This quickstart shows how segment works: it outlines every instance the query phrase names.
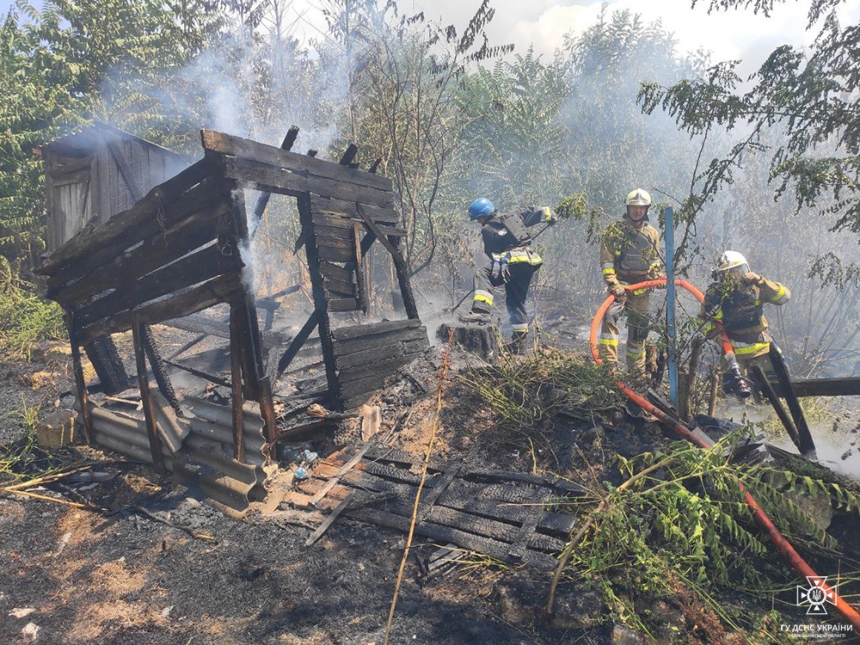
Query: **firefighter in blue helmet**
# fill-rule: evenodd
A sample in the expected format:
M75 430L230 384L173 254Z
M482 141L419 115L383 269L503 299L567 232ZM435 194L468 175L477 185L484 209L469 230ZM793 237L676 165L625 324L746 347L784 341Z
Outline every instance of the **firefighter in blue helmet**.
M523 350L529 329L526 302L532 277L542 264L542 260L538 253L531 248L532 240L527 228L542 223L551 225L556 223L557 217L550 207L537 208L521 208L498 213L490 200L479 197L469 207L470 220L480 223L484 252L477 261L474 283L474 297L471 311L466 320L488 320L494 302L492 288L504 284L506 292L506 305L512 329L512 340L508 348L516 354Z

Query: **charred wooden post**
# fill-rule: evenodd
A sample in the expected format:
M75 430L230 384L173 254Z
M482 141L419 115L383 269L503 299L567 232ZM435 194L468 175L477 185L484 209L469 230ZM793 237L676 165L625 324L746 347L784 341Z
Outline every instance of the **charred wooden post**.
M84 435L87 444L91 446L92 427L89 408L88 397L88 393L84 377L81 359L80 348L77 340L76 325L74 321L74 315L67 312L66 317L66 322L70 340L74 375L78 398L81 407L82 423Z
M799 441L799 450L803 456L815 458L816 450L805 416L793 389L787 367L780 351L775 342L771 342L769 353L770 361L775 372L796 428Z
M272 395L271 384L268 377L265 377L260 380L260 401L259 401L261 416L264 422L264 431L266 443L264 447L263 452L267 460L273 460L276 456L276 444L278 431Z
M351 142L341 158L338 163L343 166L350 166L353 162L356 156L358 151L358 147Z
M280 377L298 353L313 331L317 327L319 314L315 311L310 316L284 353L277 362L277 373L274 380Z
M145 354L142 343L142 324L136 319L132 327L134 351L138 375L139 387L153 464L157 472L164 473L164 468L161 441L157 431L155 413L152 398L150 394Z
M360 242L363 227L357 223L353 225L353 238L356 269L355 273L356 279L358 305L360 310L367 315L368 311L369 301L367 290L366 269Z
M771 404L780 421L785 428L795 446L802 452L801 442L796 428L791 418L782 405L778 397L763 371L759 365L753 365L751 368L752 373L759 382L761 389Z
M334 349L328 312L328 302L326 298L322 272L318 270L310 270L312 292L315 308L318 314L317 319L321 344L325 361L327 379L330 386L337 382L334 360ZM305 195L298 199L298 208L301 220L302 229L308 232L305 245L306 254L308 265L315 268L320 266L321 259L318 250L317 236L314 229L310 195Z
M234 458L241 463L245 463L243 435L243 397L241 371L242 338L240 333L239 312L235 306L231 306L230 313L230 343L231 375L232 423Z

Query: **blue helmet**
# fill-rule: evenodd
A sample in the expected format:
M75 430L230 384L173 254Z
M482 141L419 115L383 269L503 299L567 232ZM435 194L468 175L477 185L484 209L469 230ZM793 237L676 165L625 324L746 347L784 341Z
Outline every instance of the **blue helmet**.
M481 197L472 202L468 209L471 221L474 221L481 217L490 217L495 211L494 205L489 199Z

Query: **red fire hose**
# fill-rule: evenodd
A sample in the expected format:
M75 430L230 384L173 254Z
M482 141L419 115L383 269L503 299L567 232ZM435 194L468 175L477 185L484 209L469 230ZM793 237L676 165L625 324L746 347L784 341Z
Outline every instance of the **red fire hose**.
M767 534L780 552L794 569L803 576L821 580L821 588L827 595L831 594L838 611L852 624L856 632L860 633L860 614L827 585L782 535L767 515L745 489L739 480L738 485L758 524ZM616 380L619 389L636 404L655 417L665 426L681 437L705 449L709 448L702 440L698 438L683 424L672 418L621 382ZM590 342L593 357L597 364L603 363L599 356L597 339L600 326L606 312L616 298L611 293L598 310L593 320L590 335ZM666 286L666 277L647 281L624 287L627 291ZM675 285L683 288L691 293L701 302L704 298L702 293L692 285L683 280L675 280ZM723 335L722 341L725 349L728 339ZM730 343L727 350L731 351Z

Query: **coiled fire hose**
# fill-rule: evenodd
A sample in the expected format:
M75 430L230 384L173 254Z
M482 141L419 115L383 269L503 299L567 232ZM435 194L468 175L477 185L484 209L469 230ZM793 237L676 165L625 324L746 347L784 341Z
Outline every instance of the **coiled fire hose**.
M860 614L836 593L809 565L783 536L739 480L738 485L759 526L765 531L778 550L795 570L801 575L821 581L821 588L824 593L831 597L837 609L853 626L856 632L860 633ZM709 447L685 425L675 420L631 389L620 380L616 380L619 389L631 400L644 410L658 419L661 423L679 436L704 449ZM592 323L590 334L590 341L593 358L597 364L603 364L599 356L597 338L603 317L616 298L611 293L597 311ZM666 278L658 278L624 287L627 291L666 286ZM701 303L704 298L703 294L691 284L683 280L674 280L675 285L683 288L692 293ZM727 337L723 331L722 340L724 351L733 351Z

